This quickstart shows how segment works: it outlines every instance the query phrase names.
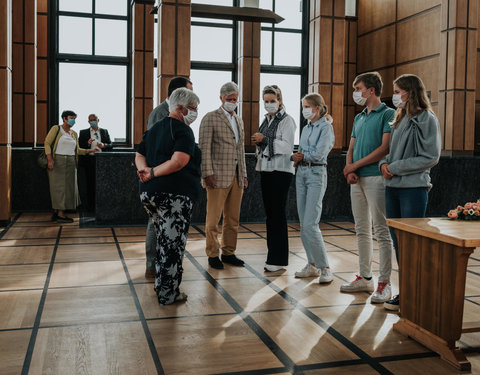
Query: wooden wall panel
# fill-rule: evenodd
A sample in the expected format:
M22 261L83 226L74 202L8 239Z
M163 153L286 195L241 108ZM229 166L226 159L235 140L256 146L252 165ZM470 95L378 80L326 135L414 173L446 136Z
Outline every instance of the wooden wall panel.
M0 67L0 144L8 144L11 142L10 131L11 97L11 69L7 66L3 66L5 67Z
M391 68L381 69L377 70L380 75L381 75L383 84L383 88L381 97L385 99L391 99L391 98L393 94L393 82L395 78L395 68L393 67Z
M363 34L389 24L395 22L395 18L396 0L358 0L358 31L359 35Z
M133 143L136 144L140 143L143 133L147 127L147 119L153 108L154 57L153 51L154 49L154 19L150 12L152 5L136 3L134 7L134 31L133 62L133 76L134 86L133 111Z
M444 149L448 154L462 153L472 153L478 146L480 135L476 133L476 127L475 123L480 121L473 116L476 98L474 90L477 86L477 65L478 53L477 49L478 41L477 25L478 21L478 0L473 1L467 0L443 0L441 11L441 51L439 61L439 121L444 124Z
M345 141L344 109L345 95L345 88L346 66L346 62L347 30L345 16L345 3L331 0L312 0L315 4L315 18L311 18L309 27L312 47L309 52L309 61L314 66L309 69L308 92L318 92L323 96L330 111L335 117L335 123L334 127L336 139L334 149L343 149Z
M398 2L398 16L397 16L399 20L410 16L415 15L428 9L435 7L440 7L442 0L424 0L420 1L416 0L402 0Z
M238 72L238 84L240 89L239 104L239 112L244 122L245 142L248 151L253 151L254 146L251 140L251 135L258 131L259 123L260 79L260 30L261 28L259 23L241 22L240 24L238 37L241 48L237 62Z
M435 57L430 59L429 59L407 64L404 64L397 67L397 76L404 74L414 74L420 77L424 83L426 90L431 92L431 102L438 102L438 97L439 67L439 57Z
M159 9L158 36L158 85L160 92L159 98L162 102L167 96L167 89L169 81L176 76L190 77L190 37L191 9L190 0L183 0L181 1L162 1L162 5Z
M12 35L13 44L12 57L12 88L14 95L12 110L13 127L12 138L13 144L24 145L34 145L35 139L34 139L36 124L36 82L37 48L36 44L37 30L37 15L36 0L17 0L13 2Z
M436 54L438 54L440 49L440 29L441 9L438 7L431 11L398 23L398 27L397 63L400 63Z
M333 70L332 82L337 83L344 83L344 73L345 51L344 47L345 43L345 20L334 20L334 35L336 36L335 43L333 50L333 63L332 72Z
M47 123L48 119L47 110L47 103L41 102L37 102L37 126L36 133L37 141L36 139L37 144L44 144L45 138L47 134Z
M387 27L358 38L357 64L359 73L375 70L387 66L395 65L395 25Z
M317 59L317 63L319 67L319 71L318 82L330 82L332 78L332 19L320 18L320 28L319 32L320 36L320 41L319 39L320 47L318 53Z

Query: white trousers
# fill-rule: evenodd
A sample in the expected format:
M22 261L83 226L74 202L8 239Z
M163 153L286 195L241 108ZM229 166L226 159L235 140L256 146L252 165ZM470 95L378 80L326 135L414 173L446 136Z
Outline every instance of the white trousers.
M355 222L355 226L359 256L360 277L372 278L372 259L373 253L372 230L372 221L375 235L379 245L379 256L380 260L379 279L380 282L388 282L390 278L392 266L392 252L393 246L391 237L386 223L385 210L385 189L382 176L371 176L367 177L359 177L359 183L351 185L351 194L352 210Z

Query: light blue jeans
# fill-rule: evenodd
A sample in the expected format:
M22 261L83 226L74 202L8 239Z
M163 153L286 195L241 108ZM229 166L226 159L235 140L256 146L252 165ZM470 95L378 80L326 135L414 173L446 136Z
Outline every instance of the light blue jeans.
M322 211L322 202L327 185L327 171L326 166L299 166L296 173L296 187L297 207L301 228L301 239L306 252L307 257L309 264L315 264L317 268L324 268L329 266L326 250L322 234L319 228L319 223Z

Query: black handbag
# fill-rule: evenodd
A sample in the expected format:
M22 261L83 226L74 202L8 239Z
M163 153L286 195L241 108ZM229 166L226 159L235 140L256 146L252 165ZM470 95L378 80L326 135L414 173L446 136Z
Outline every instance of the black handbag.
M45 169L48 167L48 160L44 150L43 150L37 159L37 163L40 168ZM53 145L54 145L57 139L58 135L60 131L60 126L58 126L57 131Z

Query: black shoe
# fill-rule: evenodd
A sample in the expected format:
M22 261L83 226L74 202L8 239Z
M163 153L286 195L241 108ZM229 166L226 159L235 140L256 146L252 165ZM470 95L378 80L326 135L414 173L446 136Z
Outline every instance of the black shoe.
M56 212L54 212L51 217L51 221L56 221L58 217L58 213Z
M224 269L224 266L219 257L218 256L216 257L209 257L208 260L209 266L216 269Z
M57 215L56 221L59 223L73 223L74 221L73 219L65 216L64 217L58 216Z
M238 258L234 255L222 255L222 262L230 264L236 266L243 267L244 265L244 261Z
M399 309L399 295L397 295L388 301L384 302L384 308L391 311L398 311Z

